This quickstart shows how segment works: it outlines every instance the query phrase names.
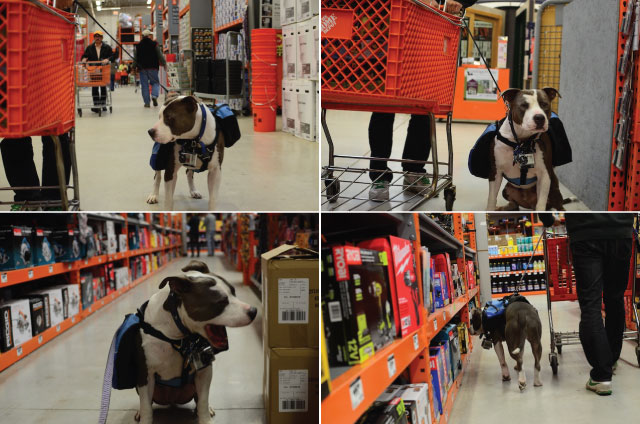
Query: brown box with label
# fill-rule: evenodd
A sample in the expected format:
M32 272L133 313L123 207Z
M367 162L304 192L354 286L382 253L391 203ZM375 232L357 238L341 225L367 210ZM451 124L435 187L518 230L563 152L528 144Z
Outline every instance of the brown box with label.
M319 355L318 349L303 348L299 349L282 349L276 348L267 350L265 369L264 396L267 424L286 424L317 423L319 415L319 403L318 399L319 381L318 363Z
M263 328L264 346L265 352L271 348L318 348L319 287L319 256L317 252L290 245L283 245L262 255L262 264Z

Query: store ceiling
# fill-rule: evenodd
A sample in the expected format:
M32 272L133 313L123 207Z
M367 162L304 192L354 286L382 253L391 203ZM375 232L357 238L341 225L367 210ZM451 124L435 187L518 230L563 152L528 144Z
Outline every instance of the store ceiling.
M112 7L122 7L120 8L129 7L142 7L147 6L147 0L101 0L101 5L103 8ZM85 7L88 6L89 0L79 0ZM95 0L91 0L95 8L96 4Z

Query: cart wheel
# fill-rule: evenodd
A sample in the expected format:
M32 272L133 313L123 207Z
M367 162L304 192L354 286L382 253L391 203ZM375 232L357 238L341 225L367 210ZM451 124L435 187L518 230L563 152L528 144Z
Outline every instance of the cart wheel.
M110 105L109 110L109 112L112 113L112 108Z
M558 354L562 354L562 344L561 340L557 340L556 342L556 346L558 353Z
M640 346L636 346L636 354L639 367L640 365Z
M553 354L549 354L551 368L552 368L553 375L557 375L558 367L558 362L557 355Z
M102 115L102 110L100 109L99 113L98 111L98 116L101 117Z
M78 111L79 117L82 117L82 109L80 108L78 108Z
M326 192L327 196L330 200L328 201L331 203L336 203L337 201L337 196L340 192L340 183L338 179L328 179L326 180L325 181L325 186L327 187Z
M454 185L453 187L445 189L444 192L445 202L445 206L447 211L452 211L453 209L453 205L456 199L456 190Z

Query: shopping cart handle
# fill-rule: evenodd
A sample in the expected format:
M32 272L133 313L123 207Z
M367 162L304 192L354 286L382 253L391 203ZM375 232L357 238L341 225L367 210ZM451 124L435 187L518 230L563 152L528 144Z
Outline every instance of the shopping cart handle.
M462 21L466 15L466 8L462 16L452 15L426 4L419 0L411 0L411 2L418 6L430 11L433 13L438 15L452 24L459 27L463 27ZM453 16L458 19L460 19L460 22L456 22L448 17Z

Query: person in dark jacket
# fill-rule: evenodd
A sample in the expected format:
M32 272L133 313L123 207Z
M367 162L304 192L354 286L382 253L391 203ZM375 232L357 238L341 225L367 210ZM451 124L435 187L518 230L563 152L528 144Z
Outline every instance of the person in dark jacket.
M158 105L157 100L159 93L159 81L158 72L160 64L166 67L166 62L160 46L157 42L151 39L152 32L146 29L142 32L143 38L135 47L135 62L140 72L141 91L144 103L144 107L150 107L149 88L150 83L152 87L151 99L155 107Z
M624 293L628 284L632 250L632 242L634 214L630 213L566 213L565 217L567 232L569 237L576 280L576 289L581 312L579 328L580 340L587 359L592 368L586 388L600 395L610 395L612 391L611 383L613 371L621 354L625 324ZM539 214L545 226L558 224L551 214ZM606 316L603 324L601 308L603 301Z
M189 243L191 251L191 257L194 257L194 252L197 252L197 257L200 257L200 234L199 229L201 218L199 214L193 214L190 218L188 222L189 230Z
M431 135L430 120L427 115L412 115L408 126L402 158L417 161L427 161L430 153L431 145ZM393 134L393 127L395 114L374 112L371 116L368 131L371 156L378 158L389 158L392 150ZM368 199L381 202L389 200L389 184L394 178L385 160L370 160L370 177L372 181ZM402 163L403 171L410 173L404 176L404 184L408 191L419 193L431 184L426 172L424 164L416 163ZM447 4L447 12L457 14L464 8L472 6L478 0L449 0ZM437 8L441 1L431 0L431 5Z
M115 60L115 57L111 48L109 45L103 43L103 35L101 31L96 31L94 34L94 42L86 48L82 58L82 62L101 62L106 65ZM106 85L102 87L92 87L93 103L97 106L102 106L102 110L106 112L107 108L103 106L106 103L107 91ZM99 107L97 108L92 108L92 111L97 113L101 111Z

